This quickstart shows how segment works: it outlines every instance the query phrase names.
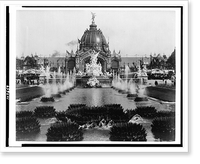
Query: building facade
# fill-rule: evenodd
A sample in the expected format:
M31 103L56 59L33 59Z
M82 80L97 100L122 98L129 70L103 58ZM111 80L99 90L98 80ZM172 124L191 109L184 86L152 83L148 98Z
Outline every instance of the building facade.
M42 66L44 67L49 66L51 71L57 71L59 67L60 68L62 72L70 72L75 70L76 68L76 72L85 72L86 70L86 64L90 62L90 60L91 56L97 53L99 53L97 63L100 63L102 67L102 71L103 73L108 72L122 72L126 64L130 67L134 67L139 64L141 60L147 63L146 64L150 62L149 58L135 57L121 57L121 53L114 50L112 53L109 48L109 42L107 42L100 28L99 30L96 25L93 18L92 22L88 29L85 30L82 36L78 41L77 51L73 53L73 49L71 52L66 51L66 55L64 56L58 56L54 55L47 57L38 57L36 54L35 56L31 55L31 57L27 56L25 59L21 59L23 62L23 68L27 69L31 67L33 65L37 65L38 69ZM19 69L20 61L16 62L19 63L17 66Z

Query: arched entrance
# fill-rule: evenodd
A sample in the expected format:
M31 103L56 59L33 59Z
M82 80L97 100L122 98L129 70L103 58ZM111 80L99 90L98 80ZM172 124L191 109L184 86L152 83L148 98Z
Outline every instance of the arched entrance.
M76 66L76 62L74 57L72 57L68 59L67 66L67 71L70 72L68 71L73 71Z
M112 71L117 72L119 71L119 61L115 59L113 61L112 59L111 66Z

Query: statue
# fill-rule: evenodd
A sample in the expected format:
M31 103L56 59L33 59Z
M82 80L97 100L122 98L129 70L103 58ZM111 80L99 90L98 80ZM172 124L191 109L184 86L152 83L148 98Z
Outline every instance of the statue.
M102 67L100 63L98 65L97 62L97 58L99 53L100 52L96 53L93 51L91 55L90 63L87 63L86 66L86 73L89 75L98 76L102 74Z
M91 12L92 16L92 23L94 23L94 18L95 20L96 14L92 12Z

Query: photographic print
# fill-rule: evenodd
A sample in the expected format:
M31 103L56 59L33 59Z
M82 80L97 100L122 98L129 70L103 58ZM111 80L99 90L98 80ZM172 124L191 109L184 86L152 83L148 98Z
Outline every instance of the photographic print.
M137 148L148 148L152 152L157 151L161 148L168 148L172 151L181 151L180 148L187 149L185 141L187 137L187 90L185 86L188 82L183 83L183 79L187 77L187 65L185 61L187 57L187 44L185 30L187 14L186 3L181 2L177 5L165 1L157 3L134 2L114 4L110 5L105 2L86 3L80 5L74 2L66 2L59 5L47 1L45 5L37 2L5 6L6 38L6 87L7 91L6 102L6 122L5 147L19 147L23 149L39 147L46 151L46 147L50 147L48 151L54 151L64 146L66 151L70 148L86 148L90 150L94 148L106 148L108 152L117 147L122 151L126 151L125 148L132 148L132 151L137 152Z

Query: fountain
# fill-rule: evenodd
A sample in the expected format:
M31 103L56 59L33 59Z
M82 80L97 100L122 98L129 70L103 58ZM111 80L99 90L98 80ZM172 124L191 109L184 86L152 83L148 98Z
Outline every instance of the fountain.
M95 76L99 76L103 74L102 71L102 67L100 63L97 64L97 59L99 52L95 54L94 50L93 53L91 55L90 63L87 63L86 66L86 72L88 75Z
M145 69L141 69L140 66L139 66L137 74L137 78L140 79L140 86L139 84L134 82L133 78L131 78L128 82L128 77L130 70L128 66L126 64L125 69L125 80L122 80L119 75L113 75L112 88L117 89L119 93L126 94L128 98L135 98L135 101L148 101L148 98L143 96L145 88L143 84L143 77L146 77L146 73Z
M140 80L140 85L141 86L137 85L137 89L138 97L135 98L136 103L137 102L144 101L148 101L148 98L144 96L145 88L144 84L145 84L148 78L146 71L146 68L144 64L142 70L140 65L139 64L138 73L138 77Z
M137 96L136 84L134 83L132 77L129 81L128 85L129 87L128 86L129 90L129 94L128 92L127 97L137 97L138 95Z
M57 77L56 73L54 70L54 74L51 86L51 96L54 97L60 97L62 96L58 94L58 87L56 79L58 79L55 77Z
M75 75L71 73L71 74L68 73L64 82L63 81L63 72L62 74L61 70L59 66L57 74L54 70L53 77L50 84L50 70L49 66L47 66L45 72L43 67L42 70L43 68L43 73L46 79L46 83L43 86L43 87L45 94L41 99L42 102L53 102L55 101L54 98L60 98L61 96L61 94L65 94L65 92L68 92L74 87Z
M119 93L126 94L128 93L128 75L130 71L129 67L126 65L125 68L125 81L122 80L121 83L120 87L121 85L121 90L120 88Z
M145 65L141 63L140 63L138 67L137 78L141 80L140 81L141 85L142 85L147 82L148 78L147 73L146 65Z
M88 88L92 88L94 87L98 88L102 88L101 87L99 80L95 77L103 75L102 71L102 67L100 63L97 64L97 59L99 52L95 54L94 50L91 55L90 63L87 63L86 66L86 71L87 75L91 76L93 77L89 78L85 87Z

